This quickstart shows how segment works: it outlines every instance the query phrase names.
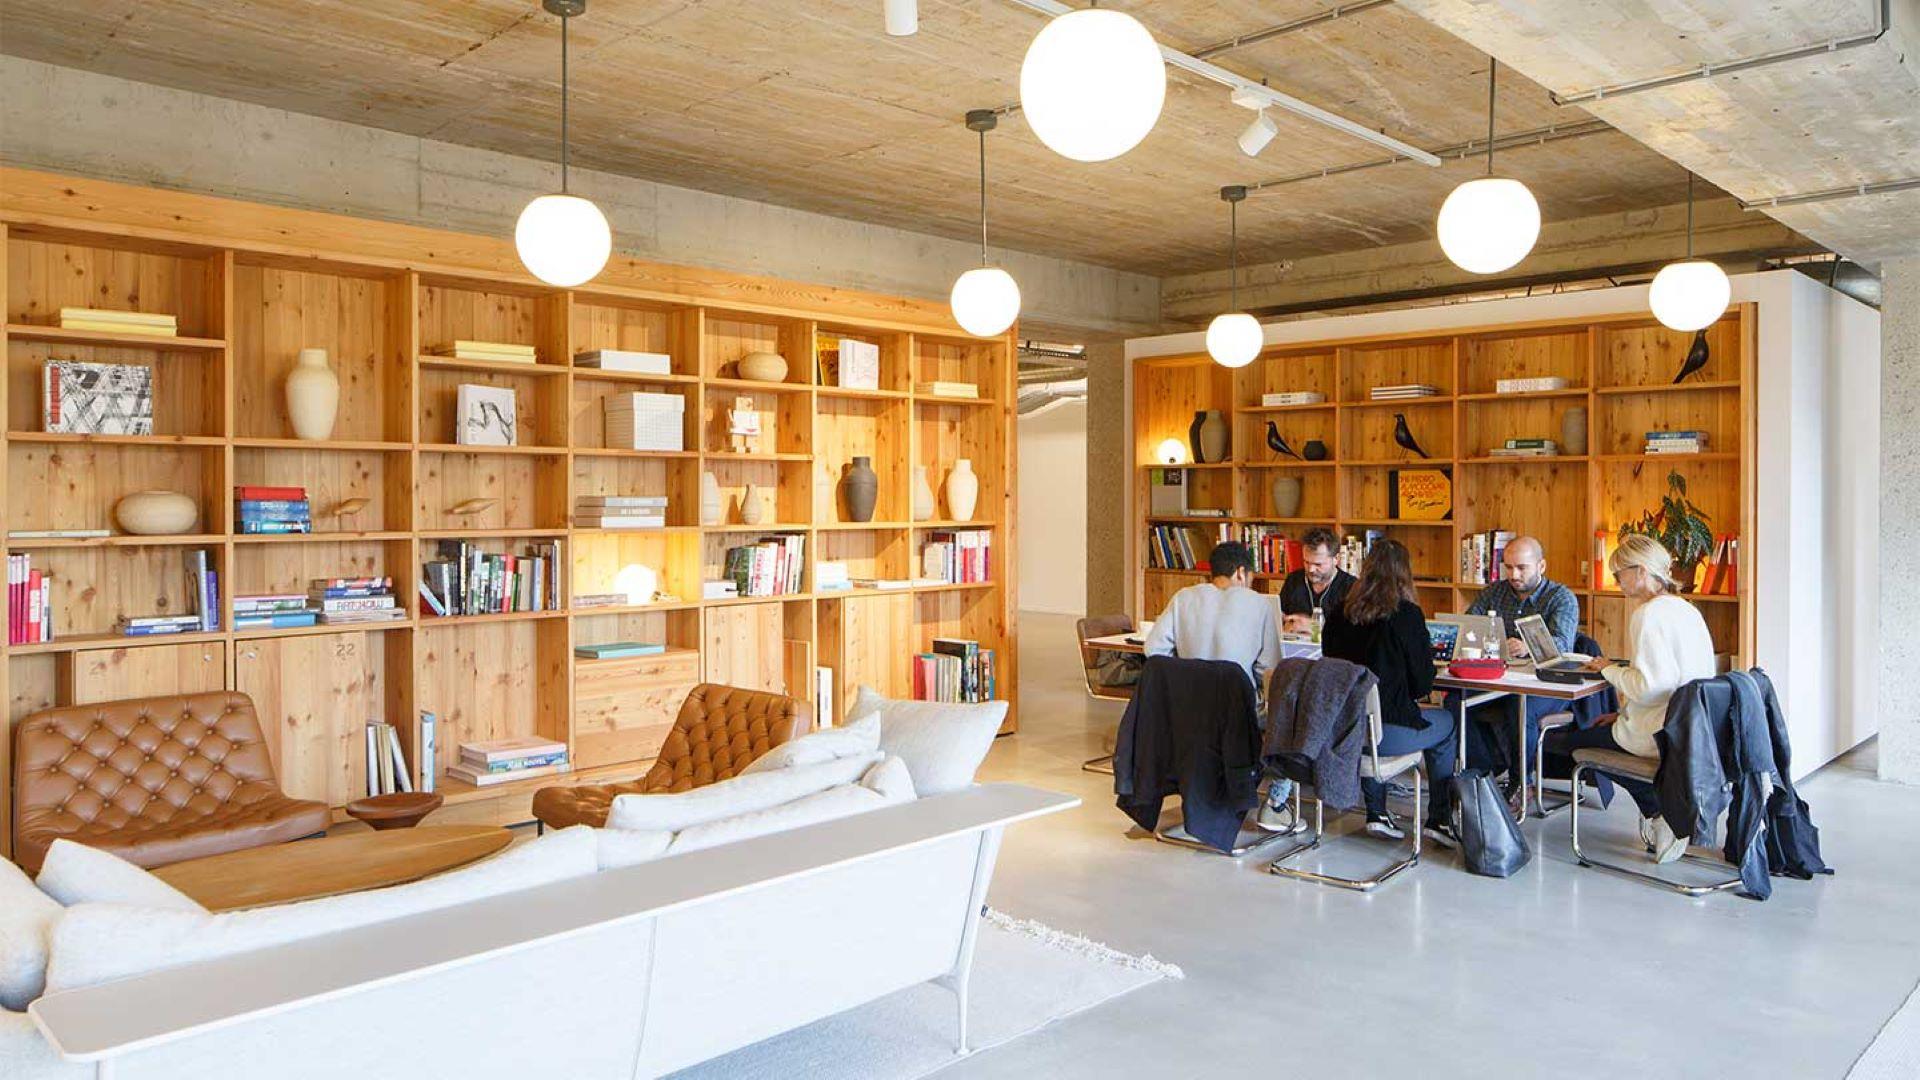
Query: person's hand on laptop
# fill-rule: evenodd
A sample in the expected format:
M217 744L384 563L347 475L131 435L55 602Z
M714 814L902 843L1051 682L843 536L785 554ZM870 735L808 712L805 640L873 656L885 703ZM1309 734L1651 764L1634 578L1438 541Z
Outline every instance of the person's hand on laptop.
M1602 656L1597 656L1588 661L1584 666L1585 670L1593 672L1598 672L1615 664L1612 659Z
M1311 629L1311 620L1309 616L1298 614L1288 614L1283 617L1282 632L1298 634L1310 633Z
M1524 660L1529 658L1529 653L1523 641L1517 637L1508 637L1505 642L1505 655L1510 660Z

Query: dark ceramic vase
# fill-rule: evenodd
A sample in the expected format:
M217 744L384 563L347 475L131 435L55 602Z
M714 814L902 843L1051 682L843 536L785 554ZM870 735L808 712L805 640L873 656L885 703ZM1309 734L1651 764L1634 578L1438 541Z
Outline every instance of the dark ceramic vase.
M855 522L867 522L872 520L876 507L878 485L877 476L871 466L871 458L866 456L855 456L845 471L842 486L849 520Z
M1325 443L1319 440L1308 440L1302 448L1302 454L1305 459L1311 461L1319 461L1326 460L1328 456L1328 451Z
M1203 411L1196 411L1190 424L1189 431L1189 446L1191 462L1200 463L1205 463L1201 439L1201 429L1207 419L1207 413Z

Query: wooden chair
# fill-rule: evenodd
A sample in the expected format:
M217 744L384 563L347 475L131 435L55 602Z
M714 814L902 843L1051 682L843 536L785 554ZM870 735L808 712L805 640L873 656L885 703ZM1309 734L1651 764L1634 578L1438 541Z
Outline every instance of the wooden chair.
M1084 617L1076 621L1077 641L1083 663L1083 672L1089 697L1099 700L1129 701L1133 695L1133 686L1108 686L1100 683L1100 654L1109 651L1089 646L1087 642L1091 638L1132 632L1135 627L1132 619L1124 613L1097 617ZM1113 773L1113 754L1110 752L1083 762L1083 770L1109 775Z

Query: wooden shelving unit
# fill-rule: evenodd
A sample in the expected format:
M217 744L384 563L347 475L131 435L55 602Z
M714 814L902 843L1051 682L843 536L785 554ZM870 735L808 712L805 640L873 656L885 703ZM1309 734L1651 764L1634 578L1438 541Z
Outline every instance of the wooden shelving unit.
M813 697L815 666L833 667L837 718L862 683L908 697L910 656L939 636L968 636L997 651L1001 696L1013 702L1017 678L1012 582L814 595L814 563L843 559L855 577L913 577L927 529L977 527L991 532L994 578L1012 574L1014 335L973 340L931 305L635 263L577 291L548 288L523 275L508 243L349 219L100 184L113 198L91 202L78 222L0 213L6 299L0 485L9 530L110 528L113 503L135 490L179 490L199 503L202 521L191 536L15 540L53 582L56 641L5 648L0 674L10 722L51 705L205 689L236 688L254 697L286 790L341 807L364 790L360 728L371 717L394 722L417 775L418 714L437 714L440 774L464 740L535 734L569 742L577 771L567 777L476 790L439 775L451 820L521 821L537 787L644 773L690 684L711 680ZM554 538L566 544L567 595L608 593L623 566L645 564L678 601L437 619L417 598L419 567L443 538L502 553ZM391 574L409 616L402 622L128 638L111 632L118 617L185 609L184 552L206 550L219 573L226 628L235 592L302 591L313 576ZM141 438L40 433L40 368L67 359L148 364L154 369L156 434ZM808 539L802 593L704 602L700 586L732 545L784 532ZM609 450L602 437L602 399L631 390L677 393L686 400L684 452ZM285 413L282 384L301 347L324 347L341 382L342 404L329 441L297 440ZM305 486L316 532L290 536L237 535L230 490L241 484ZM462 382L512 388L518 401L519 447L475 447L454 443L454 398ZM928 466L936 493L958 457L970 458L981 485L976 521L910 523L912 465ZM882 346L882 385L871 392L816 385L816 339L854 336ZM579 496L668 495L669 528L644 532L573 527ZM62 304L173 313L183 337L153 338L48 327ZM854 455L870 456L882 483L876 522L846 522L838 481ZM599 347L669 353L670 375L640 375L573 366L574 354ZM453 338L517 342L535 347L535 364L456 360L432 351ZM755 454L730 450L725 410L744 397L765 415L771 434ZM664 657L577 662L574 645L626 639L666 642ZM211 216L169 237L148 226L153 202L184 202ZM737 379L734 362L761 349L789 359L786 382ZM701 473L712 472L728 502L726 524L699 525ZM985 402L916 397L917 380L974 381ZM748 485L766 493L768 522L745 526L738 507ZM0 848L11 850L7 753L0 747ZM308 236L297 257L279 246L290 236ZM18 188L57 193L64 177Z
M1274 348L1238 372L1220 367L1203 355L1158 357L1137 362L1134 371L1134 611L1149 619L1200 574L1147 566L1149 527L1174 523L1217 535L1221 526L1277 525L1293 537L1318 524L1345 536L1376 528L1409 546L1420 600L1431 612L1463 610L1483 586L1457 580L1460 540L1470 534L1501 528L1539 536L1549 549L1549 574L1580 596L1583 624L1615 656L1623 647L1628 605L1611 583L1591 580L1595 532L1613 536L1622 522L1656 506L1670 470L1681 474L1717 532L1736 532L1742 539L1738 595L1694 595L1721 651L1745 661L1752 656L1753 406L1756 312L1752 304L1737 306L1707 331L1711 358L1706 369L1677 385L1670 382L1693 339L1641 315L1306 343ZM1187 467L1188 507L1227 511L1226 515L1153 516L1148 511L1155 450L1168 437L1184 445L1196 410L1221 410L1231 427L1230 461ZM1389 478L1396 468L1442 467L1453 479L1453 514L1438 523L1391 517ZM1587 410L1588 452L1519 459L1490 457L1487 450L1515 437L1561 438L1561 416L1573 406ZM1651 456L1641 449L1647 430L1685 428L1709 431L1711 453ZM1276 471L1302 479L1302 508L1293 518L1276 519L1269 484ZM1312 463L1278 455L1265 444L1269 421L1296 451L1311 439L1326 443L1329 459ZM1416 382L1438 386L1436 397L1394 401L1367 400L1373 386ZM1567 379L1565 390L1497 394L1497 379L1548 376ZM1319 391L1327 401L1305 406L1261 406L1264 392ZM1395 413L1403 414L1428 460L1401 448L1392 438ZM1280 577L1261 575L1259 588L1277 591Z

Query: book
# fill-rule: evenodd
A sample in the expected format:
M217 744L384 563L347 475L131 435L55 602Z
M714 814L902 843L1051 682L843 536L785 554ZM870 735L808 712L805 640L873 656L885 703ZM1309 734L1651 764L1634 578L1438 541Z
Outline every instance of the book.
M386 735L386 725L381 723L373 723L369 725L373 729L375 745L374 750L377 768L378 784L378 793L384 794L396 791L395 769L392 755L388 751Z
M1444 470L1435 468L1391 469L1388 474L1390 514L1394 519L1416 521L1443 521L1450 516L1452 508L1451 476Z
M836 382L828 384L853 389L879 389L880 348L878 344L851 338L842 337L834 340L834 350L837 360Z
M64 323L69 319L124 325L171 328L177 326L177 317L171 314L64 306L59 309L58 318Z
M736 583L730 579L724 580L708 580L702 582L702 593L703 599L729 599L737 597L739 593Z
M304 499L283 499L269 500L238 498L235 504L237 510L243 515L260 516L282 516L304 518L310 514L310 503Z
M42 423L44 432L57 433L125 435L152 435L153 431L153 368L145 365L85 363L74 361L49 361L42 367Z
M307 498L306 489L302 487L241 485L234 488L234 495L237 501L272 501L305 502Z
M529 736L461 743L458 749L460 759L479 765L485 765L543 754L566 753L566 744L555 740Z
M822 728L834 726L834 673L832 668L825 666L816 666L814 683L815 693L814 700L816 708L816 726Z
M457 763L448 767L446 773L471 785L481 787L527 779L556 775L570 770L570 766L563 762L543 766L497 773L482 772L463 764Z
M367 795L372 796L382 794L380 779L380 761L382 756L376 724L368 721L363 730L364 766L364 786Z
M322 612L317 616L320 624L339 625L401 621L407 617L406 610L396 608L379 610L332 612Z
M666 648L665 644L644 642L623 641L586 645L576 645L574 651L576 656L592 659L609 659L663 654Z
M430 354L465 359L490 359L531 364L537 362L537 352L534 346L521 344L458 339L436 346L430 350Z
M420 791L431 792L435 789L437 769L437 715L430 711L424 711L420 714L419 733L420 742L418 758L421 763Z
M671 358L667 353L662 353L609 349L598 349L576 353L574 357L575 366L593 367L609 371L659 375L671 375Z
M385 576L365 577L319 578L309 579L309 592L316 590L324 591L338 589L391 589L393 585L393 578Z
M361 611L375 611L393 609L396 605L396 599L390 595L379 596L322 598L317 601L317 605L322 613L337 613Z
M279 535L308 534L312 532L311 522L304 521L252 520L241 520L236 523L240 534L245 535Z
M924 396L970 399L976 399L980 396L978 388L975 384L950 381L923 381L915 384L915 393Z
M664 516L601 515L584 515L576 517L575 526L581 528L592 528L614 530L662 529L666 524Z
M1262 407L1281 407L1311 405L1324 403L1326 399L1324 393L1308 391L1294 391L1290 392L1263 393L1261 403Z
M517 446L518 430L516 395L512 388L463 383L458 386L456 397L456 443L460 445Z
M397 730L393 724L381 724L385 732L391 764L392 778L399 792L411 792L413 788L408 767L400 743Z
M220 630L220 605L216 571L212 570L207 551L195 550L183 554L186 566L189 594L199 620L197 629L209 632Z
M312 626L318 623L318 614L311 611L279 611L250 613L244 614L236 611L234 618L234 629L268 628L279 629Z
M62 329L87 330L99 332L154 337L173 337L178 336L175 328L132 324L127 324L85 319L66 319L59 324Z
M1555 376L1544 376L1497 379L1494 392L1501 394L1517 394L1547 392L1567 389L1571 383L1567 378Z
M576 506L580 508L594 507L643 508L653 508L664 509L670 504L667 496L582 496L576 500Z
M14 530L7 533L9 540L38 539L100 538L112 535L109 529L51 529L49 530Z
M859 589L890 590L909 589L913 583L911 579L864 579L853 579L852 586Z

